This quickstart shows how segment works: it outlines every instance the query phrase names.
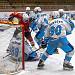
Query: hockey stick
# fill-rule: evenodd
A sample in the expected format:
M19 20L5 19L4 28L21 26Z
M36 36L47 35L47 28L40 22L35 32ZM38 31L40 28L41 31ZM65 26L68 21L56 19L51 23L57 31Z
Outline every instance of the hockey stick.
M3 57L3 59L12 54L10 54L9 52L9 54Z
M37 49L33 52L36 52L40 50L41 48Z
M31 53L29 55L34 53L40 50L42 48L38 48L40 49L37 49Z

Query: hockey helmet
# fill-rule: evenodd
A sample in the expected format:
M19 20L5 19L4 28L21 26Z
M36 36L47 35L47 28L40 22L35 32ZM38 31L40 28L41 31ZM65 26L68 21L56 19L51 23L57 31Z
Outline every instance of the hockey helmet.
M25 12L23 15L23 20L26 21L30 18L29 17Z
M30 7L26 7L26 11L30 11Z
M60 15L60 17L62 17L64 13L64 9L59 9L58 11Z
M35 7L34 10L34 12L41 12L41 8L39 7Z
M58 11L53 11L51 15L51 17L55 18L53 19L59 18L60 15Z

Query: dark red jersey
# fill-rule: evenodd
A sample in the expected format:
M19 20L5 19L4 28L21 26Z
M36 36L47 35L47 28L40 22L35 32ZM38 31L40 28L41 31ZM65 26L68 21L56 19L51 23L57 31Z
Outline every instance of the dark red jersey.
M19 19L19 23L20 25L24 25L25 29L24 27L26 33L27 32L29 31L30 20L29 19L26 21L23 20L23 14L19 13L13 13L9 16L13 16Z

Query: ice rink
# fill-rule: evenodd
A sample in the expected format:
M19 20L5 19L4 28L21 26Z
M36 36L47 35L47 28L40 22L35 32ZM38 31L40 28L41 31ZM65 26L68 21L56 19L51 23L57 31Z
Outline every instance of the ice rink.
M75 75L75 68L74 69L73 71L63 71L62 67L65 54L60 48L59 50L59 54L55 54L51 56L49 56L49 57L45 63L45 66L43 70L37 70L37 67L38 61L30 62L25 62L25 70L20 72L21 73L15 74L13 75ZM7 70L16 68L15 67L15 65L10 62L8 58L8 57L4 59L3 58L6 54L7 56L6 50L8 46L13 35L15 29L11 29L13 28L6 30L2 32L0 32L0 72L1 74L2 70ZM71 35L67 36L67 37L70 42L74 47L75 49L75 30L73 30L73 33ZM74 66L75 67L75 53L71 61L71 62ZM6 75L8 75L7 73Z

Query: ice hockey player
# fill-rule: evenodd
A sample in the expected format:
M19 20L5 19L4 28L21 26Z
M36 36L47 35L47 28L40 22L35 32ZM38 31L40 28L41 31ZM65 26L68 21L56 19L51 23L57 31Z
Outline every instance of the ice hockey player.
M38 64L38 68L43 68L44 67L44 63L48 57L48 56L53 54L55 51L55 49L59 47L60 48L66 53L65 58L63 64L63 69L66 70L73 70L73 67L70 63L71 59L74 54L74 48L73 47L67 39L66 36L67 35L71 34L72 31L74 27L74 23L72 21L67 15L63 15L62 18L55 19L51 21L47 28L45 33L45 37L44 42L47 43L47 48L45 52L44 52L40 58L40 60Z
M60 15L58 11L52 11L50 15L50 19L49 17L48 22L49 23L54 19L56 19L60 17ZM59 52L57 48L56 47L54 55L55 54L59 54Z
M25 33L25 37L26 39L29 40L30 43L31 45L34 46L34 42L30 32L31 33L29 29L29 25L30 25L30 20L29 20L29 16L25 12L24 14L21 14L21 13L13 13L10 15L10 17L9 17L9 21L15 21L17 19L18 20L17 22L18 22L18 24L20 24L20 25L22 24L25 25L25 32L24 33ZM15 41L14 42L16 41L17 42L19 39L17 39L18 35L21 32L21 29L20 28L16 28L16 29L13 36L13 38L15 38ZM30 58L32 60L33 59L33 60L36 59L37 61L36 56L37 56L37 53L32 50L31 50L31 52L30 52L31 54L29 54L30 56L26 56L29 57L28 59ZM29 51L25 51L28 52L28 53L25 53L25 54L28 54L30 50L29 49L26 49L29 50ZM20 46L20 44L19 45L18 44L16 44L17 45L17 47ZM14 44L14 43L12 43L13 40L11 40L11 43ZM10 48L10 45L9 45L9 48ZM14 51L16 50L16 47ZM32 54L32 53L34 53ZM13 46L13 45L12 45ZM27 46L27 45L26 45ZM18 49L18 48L17 48ZM31 52L32 52L32 53ZM31 58L30 58L31 57ZM32 58L32 59L31 58Z
M32 30L36 32L38 32L38 30L36 24L37 26L37 22L39 18L40 16L41 18L41 8L39 7L35 7L33 13L33 15L32 16L34 20L32 21L31 26Z
M25 13L29 16L31 24L33 22L31 21L35 21L34 20L35 15L33 11L32 12L30 7L26 7L26 9Z
M36 33L35 38L34 38L37 43L39 46L40 47L41 47L40 44L41 46L41 41L44 35L45 28L47 27L48 23L47 17L45 13L42 14L41 12L42 12L40 7L36 7L34 8L35 16L35 26L31 29L34 29L34 33L36 30Z

